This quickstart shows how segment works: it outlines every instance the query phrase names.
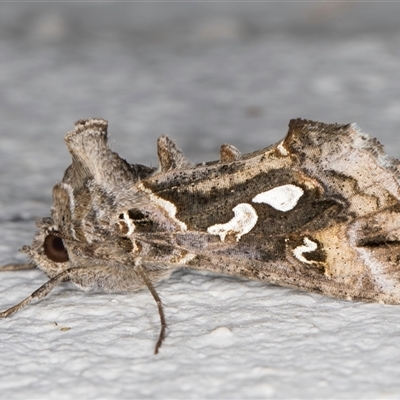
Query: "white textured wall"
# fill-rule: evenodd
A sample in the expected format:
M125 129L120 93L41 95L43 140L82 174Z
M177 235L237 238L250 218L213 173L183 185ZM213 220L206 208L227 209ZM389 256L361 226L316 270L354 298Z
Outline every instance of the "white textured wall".
M97 116L109 119L112 146L131 162L156 164L155 143L157 136L169 133L195 161L217 158L219 144L229 142L248 152L283 138L289 118L301 117L331 122L358 122L362 129L383 141L391 155L399 155L400 33L397 26L398 4L287 5L269 4L127 4L68 5L0 4L0 264L23 259L15 250L31 241L35 217L48 215L51 204L51 188L61 177L70 160L62 139L76 119ZM159 355L152 355L159 328L158 314L152 297L145 291L127 295L86 294L68 284L55 290L49 297L0 322L0 399L44 399L219 398L375 398L396 399L400 392L400 307L342 301L238 279L182 270L158 286L168 321L168 335ZM40 286L46 279L39 271L0 274L0 306L6 309Z

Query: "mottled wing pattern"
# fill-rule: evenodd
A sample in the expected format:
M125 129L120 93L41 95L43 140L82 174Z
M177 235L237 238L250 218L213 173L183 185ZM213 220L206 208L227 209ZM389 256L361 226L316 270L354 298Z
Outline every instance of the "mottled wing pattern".
M269 281L278 284L320 292L337 297L396 303L400 302L399 271L399 186L398 161L388 158L377 140L371 140L354 125L327 124L302 120L291 120L286 138L275 145L254 153L230 158L223 155L220 162L203 164L187 169L174 169L162 174L156 174L142 181L141 186L155 198L175 207L174 218L184 224L184 232L176 233L176 243L196 256L187 264L194 268L205 269ZM225 155L227 144L220 151Z

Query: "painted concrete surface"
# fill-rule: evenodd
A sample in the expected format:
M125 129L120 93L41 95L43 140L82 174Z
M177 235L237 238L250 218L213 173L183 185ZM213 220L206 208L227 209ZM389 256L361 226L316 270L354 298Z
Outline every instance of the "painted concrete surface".
M400 157L398 129L400 118L400 31L397 26L398 4L275 4L240 3L58 4L0 4L0 119L0 264L25 259L15 251L32 240L35 217L49 215L52 187L60 178L70 159L62 138L77 119L96 116L108 119L110 140L114 149L130 161L156 166L155 139L162 134L171 135L190 158L198 162L217 158L219 145L228 141L245 153L275 143L285 135L289 118L301 117L330 122L357 122L363 130L382 141L391 155ZM152 296L146 291L125 295L84 293L67 284L55 290L49 297L23 310L9 319L0 321L0 399L54 399L209 398L316 398L398 399L400 391L400 307L348 302L235 278L182 270L156 287L164 301L169 333L159 355L152 355L160 324ZM39 271L1 273L0 280L1 308L11 306L40 286L47 278Z

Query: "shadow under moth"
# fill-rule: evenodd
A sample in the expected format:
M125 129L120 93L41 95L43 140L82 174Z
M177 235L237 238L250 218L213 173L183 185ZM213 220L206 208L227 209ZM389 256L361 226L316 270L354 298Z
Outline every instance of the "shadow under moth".
M182 267L211 271L319 293L338 298L400 304L400 162L387 156L379 142L360 132L356 125L327 124L300 119L290 120L288 134L280 143L243 156L234 146L222 144L218 161L196 164L191 163L168 136L159 137L157 145L159 164L157 169L126 162L107 146L107 121L100 119L79 120L64 138L73 161L65 172L62 181L54 186L51 217L39 219L32 245L20 249L31 259L28 264L3 266L2 271L39 267L50 279L23 301L0 314L1 318L7 317L32 301L45 297L60 283L70 281L83 290L100 289L109 292L130 292L147 287L156 301L161 321L161 329L155 349L157 353L165 336L166 325L163 307L154 285Z

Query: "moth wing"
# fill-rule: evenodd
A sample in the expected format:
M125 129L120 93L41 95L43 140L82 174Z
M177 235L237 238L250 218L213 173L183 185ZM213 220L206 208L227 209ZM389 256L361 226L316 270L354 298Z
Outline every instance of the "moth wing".
M388 157L379 143L360 132L355 125L326 124L303 120L291 120L287 137L275 145L228 162L216 162L154 175L141 182L142 188L173 211L173 218L185 228L176 234L177 242L197 256L188 263L193 267L265 280L275 283L320 292L337 297L400 303L397 258L398 247L397 212L400 197L399 186L398 161ZM377 236L373 234L374 230L381 232Z

